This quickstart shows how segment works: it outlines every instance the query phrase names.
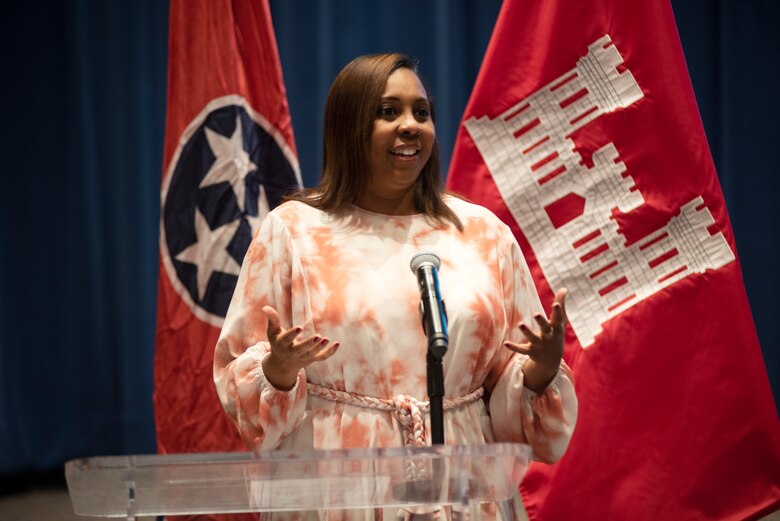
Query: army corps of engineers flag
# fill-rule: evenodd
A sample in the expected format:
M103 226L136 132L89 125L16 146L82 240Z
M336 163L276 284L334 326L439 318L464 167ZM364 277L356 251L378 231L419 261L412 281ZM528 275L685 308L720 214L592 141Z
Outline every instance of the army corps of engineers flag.
M169 78L160 229L160 270L154 380L154 401L159 452L166 453L246 450L235 428L223 412L213 384L212 367L215 344L236 282L243 256L264 214L279 203L285 191L300 186L300 176L278 54L267 0L172 0L170 9Z
M529 262L543 301L551 303L553 289L568 287L567 309L570 321L565 357L573 369L580 406L579 418L569 450L554 467L534 463L520 486L531 520L629 520L748 519L780 508L780 428L741 277L734 239L685 64L670 5L667 0L545 0L506 0L502 8L459 133L447 187L493 210L513 228Z

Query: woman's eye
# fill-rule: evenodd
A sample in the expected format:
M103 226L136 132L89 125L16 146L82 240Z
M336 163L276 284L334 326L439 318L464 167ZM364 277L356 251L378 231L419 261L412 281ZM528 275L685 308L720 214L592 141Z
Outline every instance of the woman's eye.
M424 107L422 107L415 110L415 115L419 118L427 119L430 115L430 113L428 109Z
M377 115L381 117L390 117L394 115L395 115L395 110L393 107L389 106L381 106L378 110Z

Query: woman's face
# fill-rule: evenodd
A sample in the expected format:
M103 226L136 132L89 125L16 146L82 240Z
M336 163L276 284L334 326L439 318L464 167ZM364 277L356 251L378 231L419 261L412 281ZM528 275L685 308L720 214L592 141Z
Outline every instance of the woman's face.
M375 117L369 153L370 179L366 190L374 196L384 199L397 199L413 195L415 182L420 172L430 157L435 140L435 130L427 94L418 76L408 68L400 68L393 72L389 77Z

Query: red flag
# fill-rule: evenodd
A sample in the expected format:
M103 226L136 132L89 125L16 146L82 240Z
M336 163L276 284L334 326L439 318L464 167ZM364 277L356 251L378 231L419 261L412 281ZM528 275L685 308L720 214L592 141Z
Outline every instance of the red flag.
M235 428L221 409L212 378L213 351L245 252L262 216L279 202L285 192L301 185L285 89L267 0L172 0L170 11L168 104L161 200L160 253L154 399L159 452L164 453L246 450Z
M555 466L533 464L521 487L530 518L548 520L743 519L780 508L780 429L741 277L733 234L692 91L669 2L660 1L506 0L502 8L459 133L447 186L490 208L512 226L532 268L543 301L552 302L551 288L567 287L570 327L565 357L573 369L580 410L575 433L565 457Z

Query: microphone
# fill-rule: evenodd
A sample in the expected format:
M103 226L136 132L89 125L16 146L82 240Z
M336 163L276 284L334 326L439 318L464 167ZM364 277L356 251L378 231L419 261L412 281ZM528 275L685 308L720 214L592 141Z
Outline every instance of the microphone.
M440 293L438 277L438 269L441 264L439 257L434 253L427 251L420 251L412 257L410 264L411 271L416 275L421 294L420 309L423 329L428 338L428 351L435 357L441 360L446 352L448 344L448 337L446 309Z

